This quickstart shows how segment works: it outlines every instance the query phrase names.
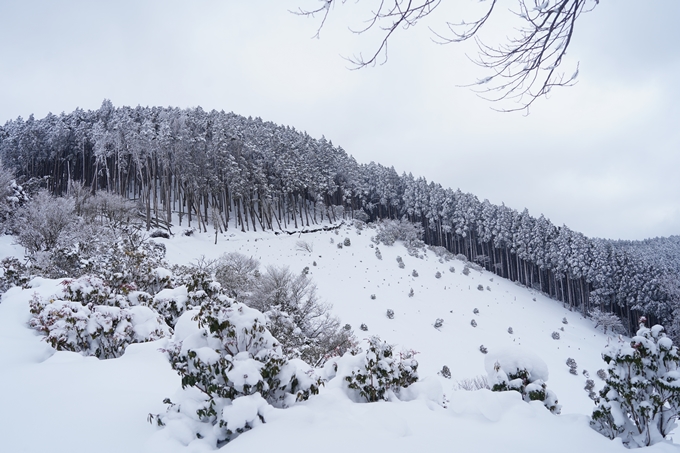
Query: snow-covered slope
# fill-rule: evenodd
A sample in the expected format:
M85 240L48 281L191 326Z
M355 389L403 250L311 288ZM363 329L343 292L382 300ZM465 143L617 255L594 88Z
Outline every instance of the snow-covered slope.
M352 327L359 338L377 334L392 344L417 351L421 381L401 402L362 404L351 402L339 388L329 385L309 401L284 410L273 410L266 424L248 432L222 448L226 451L401 451L405 452L444 449L460 451L523 451L528 452L625 451L620 441L610 441L589 428L587 419L594 405L583 389L586 380L583 369L601 386L595 372L604 366L599 353L609 339L578 314L563 308L562 304L481 270L463 274L464 262L441 260L430 250L418 257L410 256L400 242L391 247L379 246L382 259L377 258L375 245L369 239L376 231L343 226L339 230L302 234L243 233L230 231L214 244L214 234L178 235L165 241L170 263L188 263L200 257L215 258L232 250L259 259L262 265L287 265L297 273L307 266L322 299L333 304L333 312ZM194 442L186 448L165 430L154 427L145 421L147 414L164 411L163 399L175 395L181 383L160 351L165 341L130 346L122 358L103 361L65 352L55 352L27 327L29 300L34 291L46 297L58 291L58 281L36 280L31 290L11 289L3 296L0 311L0 451L137 452L184 452L210 450L204 443ZM483 344L491 355L509 348L524 348L544 359L550 371L548 387L556 393L563 407L561 416L552 415L541 403L524 403L516 392L495 393L485 390L471 392L458 389L457 381L485 374ZM677 451L678 444L662 443L650 448L653 452ZM12 254L9 237L1 238L0 254ZM569 374L566 358L576 359L579 375ZM437 375L444 364L451 368L451 380ZM303 251L296 245L299 240L312 244L313 252ZM445 321L438 330L434 326L437 317ZM401 256L406 266L400 269L396 256ZM351 246L336 247L348 237ZM394 310L394 320L385 316L388 309ZM446 407L436 403L445 395ZM364 322L369 331L359 330Z

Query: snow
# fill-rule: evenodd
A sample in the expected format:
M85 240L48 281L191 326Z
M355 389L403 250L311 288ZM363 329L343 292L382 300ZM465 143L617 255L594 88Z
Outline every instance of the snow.
M379 245L383 260L377 259L370 238L376 231L366 227L360 234L350 225L341 227L338 236L332 231L290 235L266 232L246 233L231 230L216 240L213 232L157 240L166 246L170 263L186 264L203 256L210 260L232 251L259 259L262 266L288 264L295 274L307 267L322 299L333 305L332 312L351 325L359 339L376 334L394 346L395 354L404 349L417 351L419 381L388 402L364 403L349 396L342 379L332 379L315 397L286 409L265 408L256 396L238 398L223 417L236 426L264 409L266 421L220 448L226 452L322 450L326 452L500 451L553 452L596 451L604 453L628 451L619 440L611 441L590 428L588 417L595 406L583 389L586 379L582 372L588 370L599 391L603 383L594 376L599 368L606 368L600 353L612 338L594 329L594 322L535 292L483 271L472 270L465 276L462 261L441 261L431 250L420 258L409 255L399 241L392 246ZM121 358L105 360L52 350L28 324L28 304L34 293L44 298L63 293L61 281L35 278L28 289L11 288L1 297L0 313L0 451L42 453L58 451L79 452L181 453L214 451L206 439L195 439L179 416L162 429L147 422L147 415L165 412L164 398L176 398L182 384L162 351L168 340L129 345ZM487 374L488 363L497 360L530 366L559 397L563 414L554 416L539 402L525 403L518 392L460 391L456 381ZM193 309L178 319L173 339L200 343ZM335 374L333 363L338 363L338 375L359 364L358 357L331 361L320 374L330 379ZM0 256L22 256L22 250L7 236L0 238ZM648 452L678 452L679 443L663 442L648 448ZM134 311L136 328L142 329L150 314ZM313 252L297 250L296 242L302 239L313 244ZM572 357L578 365L578 376L570 374L565 360ZM163 295L176 301L186 296L186 288ZM451 380L437 374L445 364L451 369ZM253 320L257 315L243 306L243 319ZM351 246L338 249L335 243L350 237ZM439 330L432 327L437 317L445 320ZM394 320L385 317L386 309L394 309ZM479 352L481 344L489 348L487 356ZM396 257L401 256L406 267L400 269ZM359 331L359 324L367 323L368 332ZM552 340L553 331L560 331L560 340ZM203 401L197 391L195 406ZM420 277L410 276L415 268Z

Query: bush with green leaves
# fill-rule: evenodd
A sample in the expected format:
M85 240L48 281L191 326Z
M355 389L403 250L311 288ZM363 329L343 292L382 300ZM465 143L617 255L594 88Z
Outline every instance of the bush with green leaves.
M0 270L2 274L0 277L0 292L4 292L12 286L24 286L29 280L29 271L26 265L13 256L3 258L0 262Z
M64 291L62 297L56 296L47 300L35 295L30 303L30 311L32 315L28 325L45 335L45 341L57 350L78 352L86 356L95 356L101 359L115 358L121 356L129 344L151 341L169 336L171 331L160 316L154 311L146 306L132 305L126 296L113 293L103 280L96 277L87 276L74 280L64 280Z
M411 351L404 353L395 354L393 346L383 341L377 336L368 337L369 346L367 350L359 355L359 365L354 367L349 375L343 376L349 388L358 392L360 396L368 402L374 402L382 400L387 401L391 394L398 396L401 390L416 382L418 378L417 369L419 364L414 358L415 352Z
M605 383L596 402L597 406L592 415L591 426L596 430L611 439L618 437L629 447L639 447L651 445L664 439L677 426L676 421L680 416L680 358L677 348L665 333L663 327L659 325L648 328L641 324L637 334L630 340L620 340L609 344L601 355L608 366Z
M541 401L551 413L558 414L562 411L555 394L547 388L548 372L547 365L540 358L526 351L507 350L492 354L487 354L485 365L492 391L516 391L520 393L524 401Z
M309 365L298 359L286 359L280 344L267 329L264 314L242 303L226 300L209 299L197 309L185 313L178 322L178 333L166 349L172 366L179 374L184 392L180 397L184 399L176 403L166 400L169 406L165 414L150 415L149 420L157 425L182 424L196 435L217 447L233 439L241 433L265 422L269 407L286 408L317 393L322 383Z

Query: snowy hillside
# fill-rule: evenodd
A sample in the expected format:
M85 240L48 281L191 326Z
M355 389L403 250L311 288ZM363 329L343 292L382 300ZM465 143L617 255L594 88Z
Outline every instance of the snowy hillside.
M272 409L264 425L258 426L221 448L225 451L415 452L445 449L459 451L521 451L525 452L626 451L619 440L611 441L588 427L593 404L584 388L586 369L598 389L603 383L595 373L606 366L599 355L609 339L588 320L553 300L484 271L471 269L465 275L465 262L437 257L434 251L421 248L419 257L411 256L402 244L376 246L370 239L375 230L344 225L337 230L291 235L268 232L250 233L230 232L220 236L215 246L213 234L178 235L157 241L165 243L169 263L189 263L201 257L216 258L226 252L238 252L258 259L262 267L288 265L295 274L307 267L322 299L333 305L333 313L350 325L360 340L374 334L397 346L417 351L421 382L409 387L399 402L353 403L333 380L308 401L286 409ZM26 325L30 315L27 303L35 292L45 298L60 291L59 280L34 279L29 289L12 288L3 295L0 313L0 450L8 452L193 452L213 449L189 434L149 425L146 415L165 411L164 398L173 398L180 389L180 380L161 351L167 340L129 346L122 358L103 360L68 352L56 352ZM552 415L540 402L524 403L517 392L466 391L459 388L459 381L486 374L484 360L516 347L534 353L549 366L548 388L555 392L563 409L561 415ZM22 255L9 236L1 237L0 256ZM648 448L655 452L678 451L679 444L663 442ZM573 375L566 364L568 358L575 359L579 372ZM450 380L437 374L445 364L452 371ZM392 309L393 320L386 315Z

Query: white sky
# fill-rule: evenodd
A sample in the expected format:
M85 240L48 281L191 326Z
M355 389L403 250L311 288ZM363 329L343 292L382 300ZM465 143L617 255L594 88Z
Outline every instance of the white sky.
M319 21L295 16L287 10L317 4L316 0L196 0L119 0L115 2L38 0L0 1L0 122L34 113L37 118L77 108L97 109L105 97L117 105L197 106L255 116L330 139L362 163L373 161L479 196L538 216L543 213L558 225L564 224L589 236L630 239L680 234L680 106L680 26L680 3L676 0L604 0L594 11L581 17L565 72L572 73L576 61L580 61L579 83L535 103L530 115L494 113L490 104L460 86L485 75L464 57L475 48L432 44L428 26L440 30L445 20L458 21L461 11L444 9L453 4L451 0L426 21L392 40L387 65L350 72L341 56L372 51L373 36L355 36L346 29L348 25L360 26L365 1L336 8L319 39L312 39ZM501 42L512 30L501 20L490 24L488 40ZM457 6L474 7L476 0L458 0Z

